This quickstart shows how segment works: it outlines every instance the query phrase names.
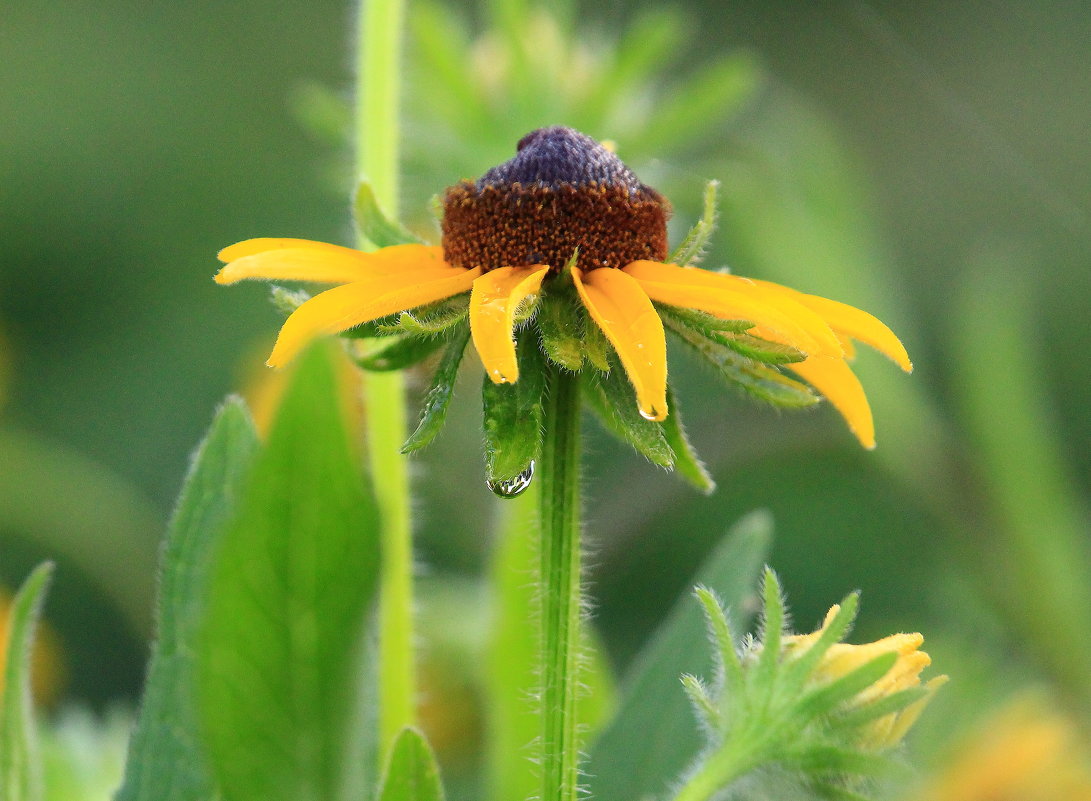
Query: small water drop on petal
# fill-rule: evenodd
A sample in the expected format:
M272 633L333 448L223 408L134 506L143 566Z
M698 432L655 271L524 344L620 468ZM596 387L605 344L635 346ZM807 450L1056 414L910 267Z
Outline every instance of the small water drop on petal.
M519 474L511 479L501 480L488 479L486 483L489 489L498 496L504 498L514 498L526 491L532 483L534 472L535 462L531 461L527 468Z
M651 421L655 421L660 417L654 410L650 411L640 408L639 411L641 417L647 420Z

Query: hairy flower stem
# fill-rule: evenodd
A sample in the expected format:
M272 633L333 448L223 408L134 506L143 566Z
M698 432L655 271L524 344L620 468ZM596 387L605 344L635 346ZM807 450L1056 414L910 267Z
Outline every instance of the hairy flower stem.
M692 773L688 777L674 796L673 801L706 801L719 793L731 783L755 767L761 761L755 758L754 750L747 747L736 737L733 745L731 741L724 744L717 753L711 755Z
M545 435L542 454L540 587L542 636L541 697L542 733L540 744L541 801L577 801L579 744L577 738L576 701L579 684L579 630L581 615L580 519L579 498L580 401L578 376L551 365L546 376Z
M371 474L381 514L380 658L379 671L380 699L380 758L384 761L398 732L415 720L415 677L412 614L412 555L409 486L406 459L399 453L406 429L403 376L397 371L365 375L366 433ZM382 207L390 214L397 214L400 60L404 8L402 0L363 0L358 17L357 86L355 125L356 160L359 176L370 182ZM360 242L366 250L370 243Z

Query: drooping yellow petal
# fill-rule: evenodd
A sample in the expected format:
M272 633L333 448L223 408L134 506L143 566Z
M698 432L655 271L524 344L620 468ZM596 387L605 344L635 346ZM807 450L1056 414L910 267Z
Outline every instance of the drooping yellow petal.
M302 240L249 240L230 247L219 253L222 259L226 254L232 257L215 277L217 284L230 284L246 279L286 280L326 283L345 283L376 278L397 273L433 269L444 266L442 248L419 245L401 245L370 252L365 252L323 243L308 243L304 246L292 246ZM255 250L258 242L273 242L281 245Z
M217 256L220 261L227 263L249 256L274 250L293 249L309 249L346 254L355 254L361 252L355 249L319 241L294 238L276 238L265 237L244 240L222 249Z
M614 347L635 390L640 414L648 419L659 421L667 417L666 388L667 371L665 335L662 322L648 295L636 279L620 270L612 268L601 268L584 273L575 267L572 272L574 282L588 312Z
M835 334L820 316L794 299L781 296L746 278L699 269L642 260L627 265L623 271L638 280L650 298L663 303L704 311L726 319L748 320L761 327L767 338L792 346L809 355L843 356L843 350Z
M799 375L821 393L845 419L850 429L864 447L870 450L875 447L874 424L870 406L860 382L844 360L821 356L811 356L801 362L784 365Z
M792 297L819 314L836 333L862 342L874 348L895 362L906 372L912 372L912 365L906 350L897 336L882 322L871 314L850 305L816 295L807 294L793 289L769 282L757 281L757 283L775 292L780 292Z
M473 341L485 367L487 374L494 383L511 383L518 379L518 368L515 345L512 334L517 309L524 299L538 291L549 268L546 264L526 267L504 267L491 270L474 280L470 299L469 314Z
M280 332L275 346L267 362L271 367L282 367L316 336L341 332L377 318L437 301L468 290L481 269L466 270L441 265L424 270L395 274L371 280L354 282L322 292L304 303L290 315Z

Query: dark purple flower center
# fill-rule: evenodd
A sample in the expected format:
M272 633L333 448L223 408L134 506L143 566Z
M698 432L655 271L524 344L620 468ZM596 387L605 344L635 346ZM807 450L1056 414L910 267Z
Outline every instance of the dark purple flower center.
M446 190L442 242L447 262L467 268L481 267L486 271L500 267L547 264L558 271L578 249L578 266L585 270L607 267L619 268L639 259L663 261L667 252L666 225L670 205L653 189L644 185L614 154L587 136L569 128L551 127L530 132L518 144L516 156L489 170L475 182L464 181Z

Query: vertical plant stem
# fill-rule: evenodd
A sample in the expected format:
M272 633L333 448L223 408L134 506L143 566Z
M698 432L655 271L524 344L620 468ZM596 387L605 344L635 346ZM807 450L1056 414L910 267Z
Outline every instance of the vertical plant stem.
M577 739L576 701L579 684L578 669L579 628L581 616L580 593L581 576L580 557L579 461L580 421L578 377L552 365L548 368L546 390L545 436L542 456L540 581L542 624L541 712L542 716L541 756L542 801L577 801L579 743Z
M403 377L398 371L365 375L366 430L371 473L382 518L382 564L380 598L380 723L380 758L384 761L399 730L415 721L415 670L413 652L411 527L407 465L399 450L406 432ZM399 88L401 44L404 12L402 0L363 0L359 15L355 141L358 175L369 180L382 207L390 214L397 215L398 191Z

